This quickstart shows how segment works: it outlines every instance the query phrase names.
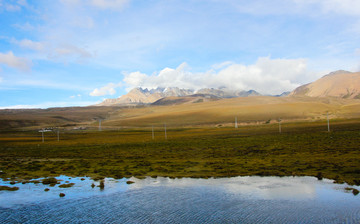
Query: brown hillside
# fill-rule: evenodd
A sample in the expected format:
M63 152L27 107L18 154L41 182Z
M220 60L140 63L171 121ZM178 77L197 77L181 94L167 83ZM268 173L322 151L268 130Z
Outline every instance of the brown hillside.
M324 76L316 81L312 83L301 86L297 88L292 92L291 91L290 96L299 96L320 97L326 97L331 96L329 97L351 98L360 99L360 72L355 73L344 71L337 71Z
M169 104L165 104L162 106L148 106L140 108L123 108L119 110L103 122L104 125L118 127L129 127L160 126L166 124L173 127L188 127L202 125L233 125L235 116L240 124L245 124L264 123L268 121L273 122L280 118L284 121L290 121L305 120L312 121L326 118L326 113L329 112L331 118L352 118L360 116L356 111L360 104L360 100L352 99L328 98L296 97L277 97L257 96L255 97L244 97L225 99L200 103L189 103L173 104L174 100Z

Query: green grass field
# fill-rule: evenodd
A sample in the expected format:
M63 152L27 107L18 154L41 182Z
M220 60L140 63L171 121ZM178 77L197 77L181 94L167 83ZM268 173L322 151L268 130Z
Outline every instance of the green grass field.
M268 124L241 126L237 129L228 127L188 128L167 128L167 140L165 140L163 127L155 127L155 137L153 141L151 128L94 131L84 130L61 130L59 142L55 132L46 132L44 144L41 140L41 133L34 131L0 131L0 178L21 180L39 177L56 176L62 174L72 176L90 176L94 178L111 177L118 178L134 176L138 177L153 176L184 177L225 177L251 175L272 176L308 175L333 179L340 183L345 181L350 184L360 185L360 120L339 120L331 122L331 132L327 132L326 121L294 123L283 123L281 135L277 124Z

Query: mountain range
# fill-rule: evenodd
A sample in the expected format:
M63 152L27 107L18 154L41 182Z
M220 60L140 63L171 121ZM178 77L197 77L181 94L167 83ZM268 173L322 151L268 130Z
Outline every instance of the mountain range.
M257 92L253 90L245 91L237 91L231 90L224 88L217 89L213 88L204 88L196 91L189 89L181 89L177 87L173 87L150 89L138 87L133 89L126 94L119 97L115 99L106 99L101 103L97 105L100 106L124 105L139 104L149 104L153 103L158 105L157 101L169 97L191 97L199 99L214 99L229 98L240 97L257 96L262 95Z
M150 90L136 87L127 94L115 99L109 99L104 101L102 106L74 107L39 109L10 109L0 110L0 130L15 129L53 127L71 128L78 127L97 127L100 119L104 127L140 127L163 126L165 121L167 125L174 127L193 127L199 125L213 125L217 127L233 125L235 116L240 124L257 124L281 118L285 121L314 121L325 119L328 113L331 118L345 119L360 118L360 72L355 73L343 71L338 71L328 74L312 83L298 87L285 97L265 96L260 96L254 91L231 91L224 88L218 89L204 89L195 91L177 88L159 88ZM130 107L120 105L137 105L146 104L150 106Z
M245 91L243 90L232 90L225 88L205 88L197 90L183 89L177 87L173 87L150 89L138 87L133 89L126 94L114 99L106 99L101 103L96 106L134 105L143 104L163 105L176 104L190 102L204 102L227 98L245 97L254 96L261 96L261 94L254 90ZM303 85L290 92L285 92L279 95L275 95L274 97L297 97L301 96L314 97L334 97L343 98L360 99L360 72L350 72L342 70L332 72L311 83Z

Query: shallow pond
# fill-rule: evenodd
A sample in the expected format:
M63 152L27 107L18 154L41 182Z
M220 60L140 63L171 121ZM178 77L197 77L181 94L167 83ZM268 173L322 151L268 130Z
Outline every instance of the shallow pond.
M15 186L19 187L19 191L0 191L0 223L7 223L360 223L360 194L356 196L344 189L347 185L333 184L331 180L325 180L320 181L312 177L242 177L211 179L196 179L188 178L174 179L158 177L142 179L130 178L135 184L127 184L128 179L115 180L111 179L105 179L105 189L103 190L96 186L92 188L93 180L60 176L62 183L66 182L75 183L73 187L67 188L51 187L47 185L30 183L10 185L9 182L0 181L0 185ZM60 198L58 193L65 193L65 197ZM50 188L46 193L44 188ZM99 181L94 183L99 186Z

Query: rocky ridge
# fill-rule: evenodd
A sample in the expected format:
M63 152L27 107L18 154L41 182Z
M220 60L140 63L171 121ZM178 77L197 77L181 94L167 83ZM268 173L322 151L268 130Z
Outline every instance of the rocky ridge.
M149 104L153 103L163 98L168 97L182 97L196 95L203 95L212 96L212 98L229 98L240 97L257 96L262 95L257 92L253 90L245 91L239 91L229 90L225 88L218 89L212 88L206 88L195 91L190 89L182 89L177 87L173 87L150 89L138 87L133 89L126 94L115 99L107 99L97 105L100 106L127 105Z

